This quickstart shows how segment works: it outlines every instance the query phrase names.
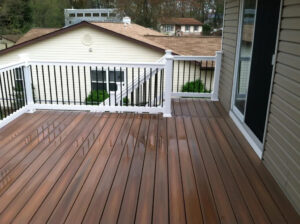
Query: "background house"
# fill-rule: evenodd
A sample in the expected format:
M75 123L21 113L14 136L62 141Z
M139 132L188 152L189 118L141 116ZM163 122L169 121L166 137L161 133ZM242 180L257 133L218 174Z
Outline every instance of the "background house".
M160 21L160 31L169 35L174 35L178 36L187 35L200 35L202 32L202 26L203 24L199 21L193 18L162 18Z
M16 43L21 36L22 35L0 35L0 50L8 48L16 44Z
M66 9L64 10L65 22L65 26L69 26L83 21L96 22L120 22L121 20L117 13L116 14L117 9L97 8L93 9Z
M0 66L17 62L26 56L29 60L60 61L93 62L120 62L124 63L137 62L149 63L154 62L160 62L163 58L167 49L171 49L174 54L183 55L199 55L214 56L216 51L220 50L221 46L221 38L217 37L201 37L197 38L185 37L170 37L153 30L136 24L120 23L96 23L83 22L60 29L46 28L36 28L32 29L23 36L14 47L0 51ZM86 72L87 78L86 82L90 83L86 89L88 93L94 90L114 91L118 95L126 83L132 84L133 80L133 76L125 74L124 68L98 68L93 66L85 72L82 68L74 70L76 74L73 80L65 79L63 83L67 84L67 80L71 83L74 81L74 85L80 86L84 92L84 85L79 83L83 81L79 79L77 74ZM174 73L183 73L187 77L181 77L173 83L180 91L189 80L188 73L195 74L195 78L201 78L207 89L211 89L211 85L214 79L213 75L215 71L210 63L210 70L204 71L204 68L209 66L194 62L188 63L183 66L177 63L183 64L178 61L174 66ZM38 87L40 80L36 77L43 72L48 78L47 82L55 82L54 71L52 67L46 68L40 68L32 67L36 96L38 96ZM74 68L62 68L62 75L67 77L67 73ZM139 71L135 70L133 75L137 76ZM82 95L81 101L85 101L85 96ZM65 97L67 99L67 91L64 91ZM116 80L115 75L119 77ZM41 96L45 92L41 92Z

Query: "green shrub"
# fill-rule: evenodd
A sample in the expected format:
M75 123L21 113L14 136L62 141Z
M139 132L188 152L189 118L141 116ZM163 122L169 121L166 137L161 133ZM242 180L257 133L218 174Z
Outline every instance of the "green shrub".
M108 95L107 91L100 90L96 91L98 90L95 90L91 91L91 92L86 99L86 104L89 105L94 104L98 104L104 101L108 98L109 98L109 93Z
M204 86L200 79L198 80L194 80L196 81L189 82L185 84L184 85L182 88L182 92L207 92L207 91Z
M124 97L126 98L123 98L123 105L129 105L129 101L128 97Z

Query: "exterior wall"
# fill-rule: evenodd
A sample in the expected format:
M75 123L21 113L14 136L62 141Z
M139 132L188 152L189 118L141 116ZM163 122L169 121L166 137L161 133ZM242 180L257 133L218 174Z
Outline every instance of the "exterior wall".
M117 62L155 62L164 55L164 52L160 52L150 48L100 31L87 27L83 27L48 39L13 51L2 55L0 55L0 66L16 62L20 60L19 54L27 54L31 60L51 60L62 61L71 60L78 61Z
M15 43L11 41L4 38L0 39L0 50L8 48L14 45Z
M226 110L229 111L231 107L232 86L233 82L234 75L235 61L237 41L238 31L239 16L240 0L225 0L224 24L222 47L223 52L222 63L220 80L219 89L219 93L220 101Z
M280 30L276 65L271 100L264 153L264 163L278 183L297 211L300 215L300 137L300 61L300 0L283 0L282 18Z
M300 16L299 12L300 8L300 0L283 0L282 20L280 26L280 31L274 78L270 106L265 143L263 162L278 183L285 194L294 206L300 215L300 153L299 149L300 145L299 135L300 131L300 94ZM240 0L225 0L225 7L224 29L223 40L223 53L220 81L220 87L219 91L220 101L228 112L231 106L232 87L234 74L239 16L239 10Z

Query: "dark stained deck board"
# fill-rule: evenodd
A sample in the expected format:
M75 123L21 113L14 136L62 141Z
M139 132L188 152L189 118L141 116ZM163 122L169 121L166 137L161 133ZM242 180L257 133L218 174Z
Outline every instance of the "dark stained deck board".
M150 119L149 115L145 115L145 116L142 122L136 147L132 163L126 184L125 192L124 193L120 210L118 216L118 223L133 223L135 219L136 209L138 201L138 192L139 192L142 173L143 163L144 165L145 152L148 139L148 135L150 124Z
M289 223L296 223L300 222L300 218L296 211L288 200L285 196L283 192L270 173L263 164L261 160L257 157L254 151L246 140L242 135L242 134L235 125L220 103L221 102L215 102L214 104L218 109L224 121L230 129L236 140L240 145L239 149L243 151L256 171L264 185L266 189L269 193L275 203L273 205L279 207L280 210L285 219Z
M33 148L36 146L34 145L39 143L39 138L47 138L48 136L54 128L54 127L58 126L57 122L55 123L55 120L59 118L62 114L63 113L57 113L53 114L49 114L43 117L45 119L42 119L34 125L31 127L37 130L32 131L28 129L21 134L12 141L11 141L1 148L3 149L0 151L4 153L1 156L0 166L1 168L11 159L16 155L21 151L23 154L24 150L24 147L28 147ZM25 137L25 142L24 140ZM27 144L30 143L32 144Z
M168 199L169 201L168 182L168 156L167 133L167 120L160 117L159 119L157 149L156 163L155 186L154 193L153 216L153 223L162 224L169 222L169 204Z
M55 120L50 128L45 130L38 135L36 139L33 140L28 144L18 153L12 158L3 165L0 169L0 173L3 175L0 178L1 182L6 176L10 177L11 176L16 177L25 169L16 169L20 167L26 168L26 164L30 164L42 151L47 145L47 143L57 136L61 134L64 129L71 121L72 116L69 117L70 113L64 113L63 116L60 116L59 119ZM1 163L5 161L5 157L1 157ZM0 195L3 190L4 189L0 188ZM14 178L9 178L11 183Z
M57 195L61 197L61 191L66 188L64 187L69 185L69 183L72 179L86 157L90 157L93 154L94 150L88 150L89 144L97 138L102 129L106 122L108 116L101 116L100 120L99 120L94 129L89 135L85 141L79 149L66 168L59 178L54 181L56 176L52 176L50 181L45 182L36 190L35 195L32 196L28 202L23 208L21 212L19 213L15 219L15 221L19 220L19 222L29 222L32 217L37 210L40 206L43 201L45 201L45 197L48 195L53 199L58 199ZM49 210L49 202L46 202L48 206ZM50 178L49 176L46 178ZM52 185L50 184L52 181Z
M20 117L4 128L0 130L0 153L3 149L0 159L0 223L95 223L261 223L298 223L299 217L278 186L275 181L238 130L219 102L213 102L200 99L178 99L173 101L173 118L164 118L159 115L145 115L74 112L39 111L33 114L26 114Z
M170 223L186 223L185 210L182 181L181 174L180 164L177 139L175 118L171 118L167 120L167 127L168 149L168 157L169 189L169 211Z

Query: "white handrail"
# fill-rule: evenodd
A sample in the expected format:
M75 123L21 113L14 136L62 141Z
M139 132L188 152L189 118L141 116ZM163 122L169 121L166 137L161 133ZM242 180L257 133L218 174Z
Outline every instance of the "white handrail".
M203 61L208 60L206 61L210 60L208 61L214 61L216 60L216 56L180 56L176 55L172 57L175 59L173 60L178 61L201 61L201 60Z

